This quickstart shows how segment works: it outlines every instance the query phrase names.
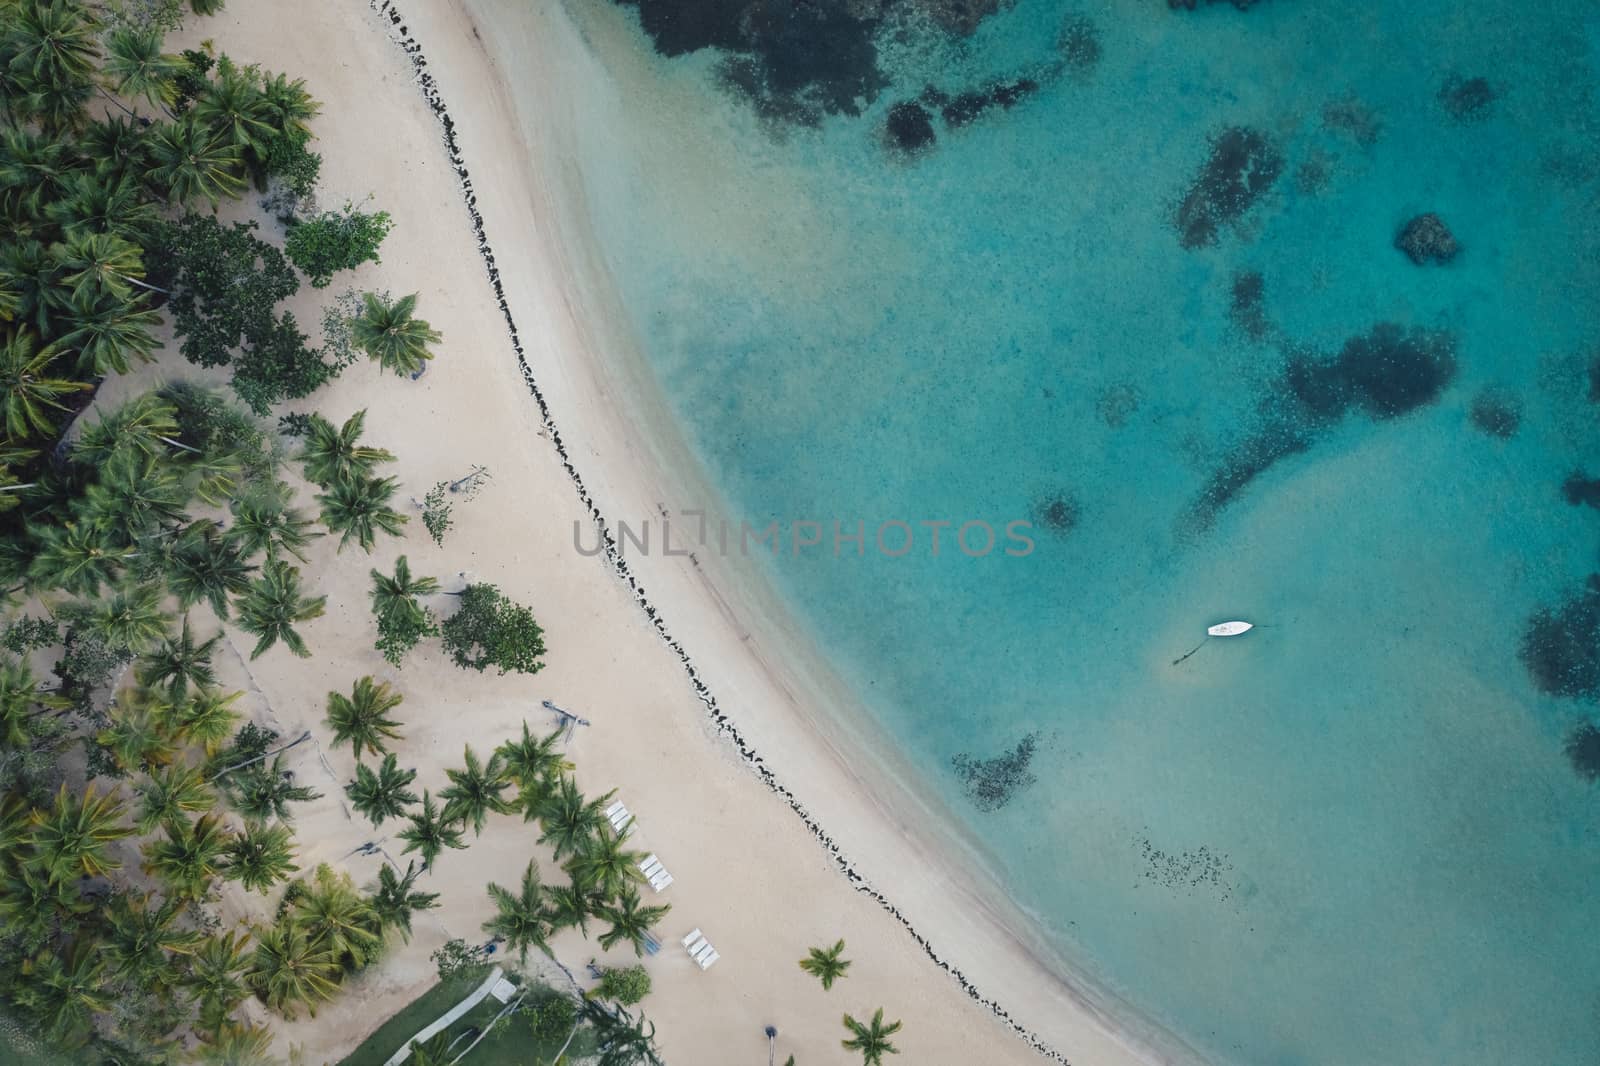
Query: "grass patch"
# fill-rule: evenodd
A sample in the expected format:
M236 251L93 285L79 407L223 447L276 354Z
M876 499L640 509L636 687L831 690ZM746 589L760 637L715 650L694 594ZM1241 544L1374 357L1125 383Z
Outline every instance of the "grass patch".
M340 1066L381 1066L414 1035L469 995L484 980L487 972L471 975L458 975L436 984L391 1018L338 1065Z

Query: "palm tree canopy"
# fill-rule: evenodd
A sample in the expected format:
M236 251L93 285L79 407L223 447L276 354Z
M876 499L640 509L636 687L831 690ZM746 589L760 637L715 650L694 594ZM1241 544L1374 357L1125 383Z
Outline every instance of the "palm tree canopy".
M264 564L261 574L238 603L238 625L259 638L251 654L251 659L256 659L281 639L299 657L309 657L310 653L303 639L295 629L295 624L319 617L324 613L326 596L311 597L302 595L298 570L279 560L269 560Z
M472 825L476 835L480 835L488 813L510 813L511 805L500 795L510 784L505 778L503 763L498 752L492 755L487 764L482 764L469 746L464 746L464 768L445 770L451 785L441 791L441 799L446 800L445 817L447 821L461 821Z
M9 331L0 347L0 402L3 406L4 429L9 436L18 440L51 435L56 424L52 411L66 411L62 397L93 387L88 383L54 376L51 368L59 353L53 346L40 346L35 336L27 330Z
M841 939L829 948L811 948L807 958L799 961L800 968L819 978L824 990L829 990L836 979L845 976L851 962L842 958L846 942Z
M483 931L505 939L509 949L517 950L521 961L525 962L528 948L535 947L547 954L552 954L547 939L552 931L545 908L543 891L536 863L530 859L521 878L520 892L514 893L493 882L488 883L487 891L497 910L496 914L483 924Z
M120 866L107 855L107 848L114 841L131 835L133 830L122 823L125 808L113 792L100 796L91 785L86 788L81 798L71 796L63 783L51 807L32 812L33 827L30 837L33 848L33 862L53 880L64 880L81 875L102 876Z
M407 815L408 825L397 836L406 843L402 855L417 850L425 867L429 867L445 847L460 849L466 847L462 831L454 825L452 821L442 816L429 792L426 788L423 794L421 811Z
M175 704L184 698L189 688L203 689L215 685L216 677L210 659L223 635L220 631L205 641L196 643L186 614L178 636L167 636L161 646L141 659L136 672L140 684L150 687L165 687L168 700Z
M353 414L338 428L318 413L311 415L305 442L299 457L303 463L306 480L325 488L360 477L369 476L377 463L394 461L396 456L384 449L358 444L364 425L367 410L362 409Z
M408 518L388 506L399 484L394 477L377 478L357 476L334 484L327 493L318 493L315 498L322 504L321 519L330 531L342 534L339 544L340 551L354 538L369 554L375 545L376 533L380 531L399 537Z
M884 1054L898 1054L898 1049L887 1039L902 1028L902 1022L897 1020L887 1026L883 1024L883 1007L876 1010L870 1024L863 1024L848 1014L843 1015L843 1025L852 1033L851 1037L841 1042L844 1049L861 1051L864 1066L881 1066Z
M403 816L407 807L417 802L418 796L408 788L416 776L416 769L399 770L395 753L386 753L376 773L363 763L357 763L355 780L346 786L346 793L356 810L366 815L375 826L380 826L387 818Z
M373 293L363 295L364 309L351 323L352 342L385 367L400 375L413 374L421 370L427 361L433 357L427 346L440 341L441 335L432 329L427 322L413 317L419 294L412 294L392 302Z
M399 722L385 713L403 702L403 696L393 691L387 682L376 682L372 676L366 676L356 682L349 698L338 692L329 692L327 700L327 722L334 731L333 745L349 743L358 762L364 753L383 754L386 750L386 741L400 739Z

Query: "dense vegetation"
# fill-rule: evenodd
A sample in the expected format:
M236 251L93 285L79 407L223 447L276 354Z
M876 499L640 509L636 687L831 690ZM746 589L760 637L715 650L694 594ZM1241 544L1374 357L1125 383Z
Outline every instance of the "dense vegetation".
M284 301L376 256L392 222L384 212L315 210L319 157L309 148L317 105L302 82L204 49L168 53L163 38L188 16L215 13L216 0L0 0L0 662L0 1001L75 1061L267 1061L268 1033L244 1021L238 1007L249 996L287 1017L309 1009L411 932L413 915L438 904L418 883L425 868L493 813L521 812L564 842L571 886L544 889L533 866L498 918L519 950L543 946L550 930L601 915L609 938L638 944L662 909L639 906L626 843L599 827L551 738L522 737L482 760L469 750L434 798L388 749L399 737L401 693L367 676L327 698L328 729L359 761L347 796L375 826L393 818L423 864L386 865L370 886L326 865L303 871L296 861L293 808L319 795L294 777L288 751L303 742L252 723L213 662L230 625L249 637L250 656L313 653L302 630L325 606L302 570L313 539L329 533L368 552L408 521L392 505L399 481L375 471L395 456L361 441L364 411L338 426L317 414L281 414L276 433L257 420L285 401L309 397L363 353L393 372L417 374L440 335L415 315L416 297L346 293L323 312L323 347L312 347ZM450 653L469 668L534 669L544 648L531 613L497 595L473 594ZM400 558L392 575L372 571L378 647L392 663L444 627L420 600L439 589ZM178 381L95 404L102 382L159 358L169 324L177 355L201 368L224 368L239 405L219 390ZM224 930L208 907L223 881L268 898L254 927ZM265 196L263 221L221 222L214 210L253 193ZM317 491L308 505L284 474L293 460Z

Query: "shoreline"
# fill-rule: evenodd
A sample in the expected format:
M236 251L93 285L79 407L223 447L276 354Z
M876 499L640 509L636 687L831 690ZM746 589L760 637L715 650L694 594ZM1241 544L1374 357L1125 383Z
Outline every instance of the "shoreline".
M466 158L457 135L458 124L450 112L423 45L413 34L408 16L396 0L369 0L369 6L384 22L386 35L403 50L413 71L414 82L438 122L450 166L454 170L483 265L517 358L518 370L537 407L539 419L580 502L599 535L606 563L614 577L621 580L656 634L677 659L717 736L732 741L745 768L754 772L766 789L780 797L826 852L836 873L842 874L854 892L865 895L894 920L919 948L923 956L960 988L965 997L988 1012L1029 1049L1050 1060L1065 1063L1080 1061L1106 1062L1110 1059L1073 1059L1007 1010L999 996L987 996L961 966L944 955L885 891L879 890L797 793L785 783L718 700L693 657L666 622L664 614L624 556L601 507L583 477L558 428L552 403L537 381L516 322ZM1200 1060L1197 1053L1172 1034L1147 1021L1135 1031L1126 1025L1133 1008L1076 975L1060 972L1066 963L1058 957L1040 958L999 913L986 912L991 922L1004 930L1011 942L1048 980L1060 982L1067 1007L1101 1030L1136 1062L1165 1064ZM705 592L715 603L724 621L739 627L752 616L771 622L770 614L757 608L746 612L709 571L696 561L693 565ZM817 671L800 671L802 684L849 697L840 683L815 654L811 659L826 672L831 685L818 684ZM904 779L907 775L884 764L902 797L927 810L928 798ZM875 806L883 802L883 790L842 765ZM983 905L994 902L984 891L1004 893L986 866L982 869L991 884L974 886ZM842 715L826 713L827 723L809 722L822 730L850 731ZM488 53L488 47L471 12L459 10L479 47ZM764 575L756 574L766 604L784 610ZM892 738L882 737L865 749L874 756L891 749ZM629 441L643 452L652 452L663 443L660 439L636 440ZM965 836L964 827L946 820L936 823L950 835ZM770 671L776 666L751 649L757 667ZM727 585L740 592L751 593L749 584L730 580ZM971 855L976 849L971 839L953 841ZM835 747L832 754L843 764L844 752ZM796 636L790 628L775 624L788 637ZM683 442L675 440L677 456L684 454ZM768 678L779 689L785 689L781 678ZM616 369L611 361L597 360L609 369ZM662 463L652 474L666 474ZM637 402L637 393L627 389L630 399ZM937 853L937 848L916 848L920 851ZM1017 912L1024 924L1033 920Z

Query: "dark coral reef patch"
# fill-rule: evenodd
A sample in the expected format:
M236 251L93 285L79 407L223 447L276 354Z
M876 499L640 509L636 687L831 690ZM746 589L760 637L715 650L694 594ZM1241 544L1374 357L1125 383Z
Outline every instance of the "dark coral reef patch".
M1075 529L1080 518L1080 508L1076 495L1068 491L1050 495L1035 502L1030 513L1030 518L1034 525L1051 533L1063 536Z
M1021 790L1036 783L1037 778L1029 769L1036 749L1037 735L1030 733L1022 738L1013 750L989 759L976 758L965 752L952 757L952 766L960 779L969 798L980 811L991 812L1001 809Z
M888 114L885 126L885 137L887 145L903 154L909 155L918 153L932 146L937 139L930 112L916 101L906 101L893 105Z
M1580 777L1590 782L1600 782L1600 727L1590 721L1577 726L1569 733L1564 746L1565 752L1575 771Z
M1531 617L1524 632L1519 654L1536 688L1551 696L1591 700L1600 695L1600 575L1591 575L1580 593L1555 606L1542 608Z
M1570 506L1586 506L1600 510L1600 478L1590 478L1580 471L1570 474L1562 484L1562 496Z
M1446 112L1454 119L1461 122L1476 121L1486 117L1497 96L1495 89L1487 79L1481 76L1467 77L1452 74L1444 82L1439 92L1439 99Z
M1350 338L1336 356L1327 360L1302 353L1291 356L1286 372L1286 383L1297 400L1317 419L1338 419L1354 406L1379 421L1396 417L1435 401L1456 374L1455 341L1449 332L1380 323L1367 334Z
M1498 439L1511 439L1521 427L1522 405L1515 395L1500 387L1490 386L1481 390L1473 399L1469 414L1472 425L1482 433Z
M1245 271L1235 275L1232 283L1229 313L1230 319L1236 328L1253 341L1262 341L1269 333L1271 329L1265 306L1265 282L1262 274L1257 271Z
M1274 183L1283 170L1283 158L1273 141L1265 133L1245 127L1230 127L1213 137L1209 156L1175 211L1174 224L1182 247L1190 250L1215 244L1220 228L1239 220Z

